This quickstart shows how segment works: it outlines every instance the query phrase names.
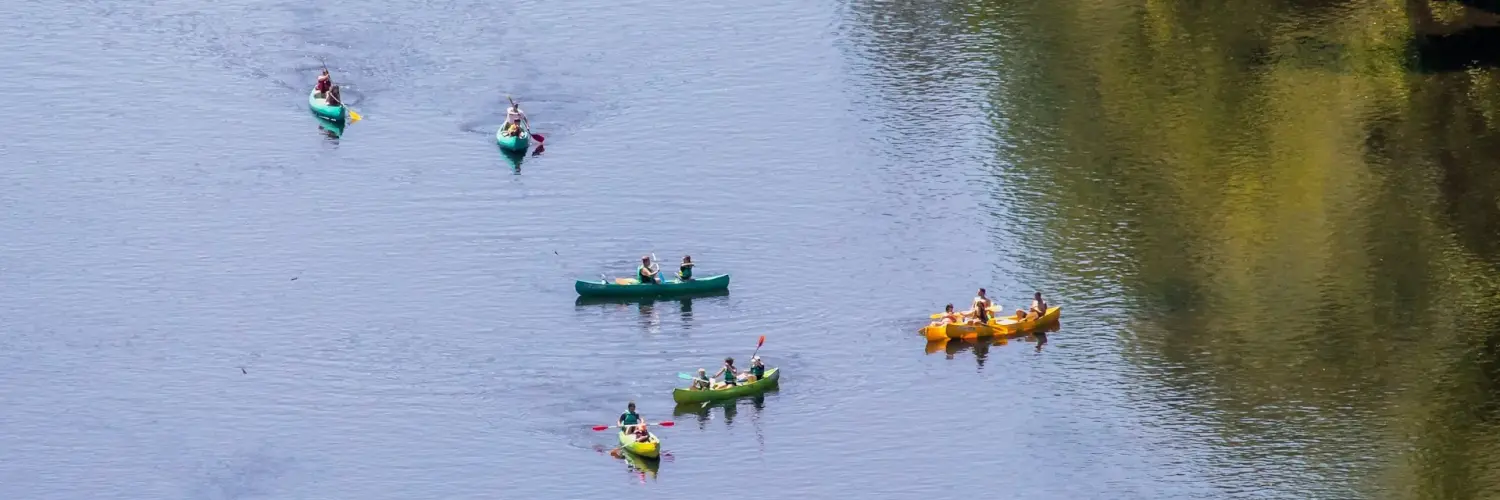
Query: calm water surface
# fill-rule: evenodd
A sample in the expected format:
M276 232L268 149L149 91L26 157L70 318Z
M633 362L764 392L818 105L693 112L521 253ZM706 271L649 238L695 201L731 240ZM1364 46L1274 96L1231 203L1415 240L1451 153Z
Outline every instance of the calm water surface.
M696 498L710 492L776 498L1496 498L1500 489L1500 225L1500 96L1493 14L1457 3L1138 2L805 2L776 5L662 2L24 2L0 23L0 103L7 111L0 143L0 498ZM913 332L946 302L965 302L980 285L1012 309L1038 288L1065 309L1060 330L991 345L927 345ZM671 262L690 252L701 272L735 275L728 295L649 302L578 302L571 280L629 273L642 253ZM781 390L733 404L674 409L675 373L749 356L761 334L767 363L785 369ZM670 457L642 472L605 454L615 436L587 428L611 422L631 399L649 420L676 420L659 434ZM365 119L333 139L306 113L304 96L325 61ZM508 94L520 99L549 148L515 164L493 146Z

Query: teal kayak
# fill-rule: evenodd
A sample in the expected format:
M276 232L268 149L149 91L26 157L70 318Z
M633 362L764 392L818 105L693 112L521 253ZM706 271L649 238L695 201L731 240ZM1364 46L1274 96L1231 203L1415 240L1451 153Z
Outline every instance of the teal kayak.
M634 278L618 278L611 282L600 280L590 281L576 280L575 289L579 295L593 297L630 297L655 296L726 291L730 281L730 275L725 275L710 276L683 281L672 279L668 279L659 284L641 284Z
M528 149L530 136L529 127L523 126L521 132L515 136L506 136L503 132L504 126L496 132L496 141L500 148L507 151L524 153Z
M327 104L325 99L314 89L309 96L309 106L314 115L322 119L340 123L344 123L346 114L344 106L340 105L335 106Z

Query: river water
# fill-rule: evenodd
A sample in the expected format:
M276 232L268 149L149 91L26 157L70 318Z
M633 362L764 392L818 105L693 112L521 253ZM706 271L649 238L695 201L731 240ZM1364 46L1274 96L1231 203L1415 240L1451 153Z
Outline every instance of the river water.
M1495 14L1458 3L1079 1L688 3L650 0L549 2L23 2L0 22L0 103L7 111L0 146L0 498L695 498L706 494L785 498L1490 498L1500 492L1500 173L1500 84L1494 66ZM1035 289L1064 309L1057 332L980 345L928 345L914 332L946 302L964 304L982 286L1007 308L1024 307ZM732 273L728 295L648 302L579 302L571 280L629 273L650 252L669 264L690 253L700 274ZM675 375L734 356L743 366L763 334L762 357L785 372L780 390L730 405L674 408ZM611 423L632 399L647 419L677 422L659 432L669 457L642 470L606 454L615 436L588 427ZM304 95L325 62L364 120L331 137L307 113ZM548 151L515 163L493 146L508 94L522 101Z

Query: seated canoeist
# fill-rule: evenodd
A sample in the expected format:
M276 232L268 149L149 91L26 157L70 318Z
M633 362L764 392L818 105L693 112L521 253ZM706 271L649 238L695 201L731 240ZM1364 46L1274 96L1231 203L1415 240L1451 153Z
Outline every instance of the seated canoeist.
M518 103L512 101L510 106L507 110L506 124L504 125L505 133L509 136L516 136L520 134L522 122L526 117L524 113L520 109Z
M981 308L987 309L993 307L993 303L987 296L986 291L983 287L977 290L977 295L973 300L976 309Z
M983 305L980 303L976 302L972 316L967 319L967 323L973 325L984 325L989 323L991 318L991 314L987 306Z
M323 98L332 85L330 72L325 68L318 77L315 87L315 97Z
M712 387L712 383L707 374L705 369L699 368L696 375L692 380L690 390L707 390Z
M1046 314L1048 307L1040 292L1034 292L1034 299L1029 312L1039 317Z
M692 280L693 263L690 256L685 255L679 267L678 277L682 281L688 281Z
M717 379L714 384L714 389L723 389L737 385L737 378L738 372L734 366L732 357L727 357L724 364L719 371L715 373L713 377Z
M325 93L325 101L328 106L340 106L342 103L341 98L340 85L330 85L330 89Z
M943 312L937 320L932 322L932 326L938 326L955 323L959 323L963 322L964 314L955 311L954 305L950 303L945 306L944 314Z
M632 401L627 404L627 411L621 414L618 423L623 432L630 433L634 432L638 428L644 430L645 426L644 421L636 412L636 404Z
M634 436L637 442L648 442L650 439L650 434L647 430L647 426L643 424L635 427Z
M757 355L752 357L749 370L744 374L745 382L749 383L764 379L765 367L760 357Z
M637 272L637 279L640 284L660 284L659 269L652 264L649 256L643 256L642 260Z

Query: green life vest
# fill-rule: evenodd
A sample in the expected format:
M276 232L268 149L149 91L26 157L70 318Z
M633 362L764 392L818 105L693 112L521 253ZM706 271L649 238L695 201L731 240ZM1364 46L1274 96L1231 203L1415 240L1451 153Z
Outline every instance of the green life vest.
M628 411L623 413L620 418L622 425L637 425L640 421L639 415L637 413Z

